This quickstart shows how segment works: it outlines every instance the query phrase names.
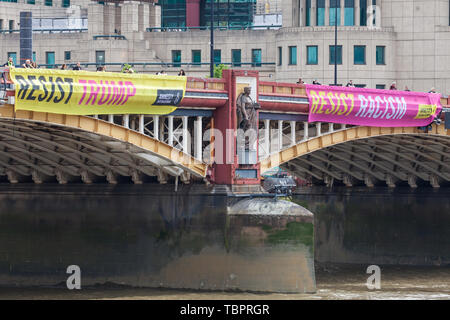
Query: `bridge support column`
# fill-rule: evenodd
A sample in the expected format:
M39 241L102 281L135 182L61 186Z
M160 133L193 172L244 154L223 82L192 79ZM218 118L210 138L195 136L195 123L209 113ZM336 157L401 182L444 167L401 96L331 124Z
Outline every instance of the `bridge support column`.
M354 178L347 174L346 173L343 177L343 183L348 187L353 187L354 183Z
M96 176L89 172L85 169L81 169L80 171L80 175L83 182L83 183L87 184L91 184L96 181Z
M74 180L74 177L68 174L60 169L56 169L55 172L56 178L59 184L66 184Z
M290 126L291 132L290 130L291 137L291 141L290 146L292 146L296 144L296 121L290 121Z
M323 134L322 133L321 128L322 124L323 123L319 122L317 123L316 124L316 136L319 137Z
M168 116L168 144L171 146L173 146L174 137L173 132L173 121L174 117L172 116Z
M127 114L125 115L123 115L123 126L128 129L129 127L129 115Z
M309 124L308 122L304 122L304 128L303 141L305 141L309 139Z
M389 188L395 188L396 186L396 181L397 179L393 177L394 176L388 174L387 176L386 174L386 179L385 181L386 183Z
M134 169L130 172L132 180L134 184L143 184L143 177L142 173L138 172L138 171Z
M153 129L154 127L153 131L154 139L158 140L160 139L159 130L159 116L153 116Z
M114 115L110 114L109 116L108 114L108 120L110 123L114 123Z
M202 127L202 117L198 116L196 121L195 122L194 127L195 125L195 158L200 161L202 161L202 146L203 142Z
M109 169L106 173L106 180L107 180L109 184L117 184L118 182L118 175L113 172L110 170Z
M277 151L280 152L283 148L283 120L278 120L278 134L277 139L278 137L278 142Z
M269 156L270 154L270 121L269 119L265 119L264 122L264 136L265 146L266 156Z
M439 178L435 175L431 175L430 178L430 183L433 188L440 188L440 183Z
M144 115L139 115L139 132L142 134L144 134L144 119L145 121Z
M183 116L182 119L182 151L187 154L190 154L191 152L191 148L188 148L188 137L189 133L188 128L188 118L187 116Z
M368 175L367 174L364 178L364 183L365 183L367 187L372 188L373 188L375 184L372 177Z
M411 175L409 176L408 177L408 183L411 188L416 188L418 187L417 182L417 177L412 175Z
M33 169L31 173L32 175L32 179L35 184L41 184L52 180L53 177L51 177L47 175L42 173L37 170Z
M11 184L16 184L25 180L26 180L26 176L21 175L14 171L6 168L5 173L6 174L8 179Z

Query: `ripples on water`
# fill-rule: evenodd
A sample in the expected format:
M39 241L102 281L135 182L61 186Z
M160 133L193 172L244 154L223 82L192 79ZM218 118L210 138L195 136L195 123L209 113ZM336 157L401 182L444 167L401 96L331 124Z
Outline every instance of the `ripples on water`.
M444 267L427 267L387 266L381 267L381 290L372 291L367 289L366 282L369 275L365 273L367 266L357 265L328 265L316 265L317 294L262 294L237 292L207 292L183 290L154 289L134 288L111 285L107 285L85 288L76 292L61 288L0 288L0 299L102 299L145 300L271 300L318 300L322 299L335 300L361 299L384 300L408 299L415 300L429 299L450 300L450 266Z

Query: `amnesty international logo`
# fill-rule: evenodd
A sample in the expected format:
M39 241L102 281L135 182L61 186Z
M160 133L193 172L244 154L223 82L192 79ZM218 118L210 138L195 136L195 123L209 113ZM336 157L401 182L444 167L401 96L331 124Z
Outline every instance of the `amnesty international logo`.
M434 115L435 115L437 109L437 105L431 105L419 104L419 107L418 112L415 118L413 119L426 119Z

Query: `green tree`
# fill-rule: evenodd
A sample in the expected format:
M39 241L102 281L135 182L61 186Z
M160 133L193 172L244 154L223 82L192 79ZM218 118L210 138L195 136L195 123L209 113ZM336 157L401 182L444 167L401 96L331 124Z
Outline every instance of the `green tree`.
M222 71L230 68L227 68L229 67L223 64L218 64L220 65L214 65L214 78L222 78Z

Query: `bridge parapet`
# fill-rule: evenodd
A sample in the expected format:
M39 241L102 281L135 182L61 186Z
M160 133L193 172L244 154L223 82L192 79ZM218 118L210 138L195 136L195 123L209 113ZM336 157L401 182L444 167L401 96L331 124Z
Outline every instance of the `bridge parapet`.
M336 145L364 138L352 138L351 134L361 129L355 129L351 125L322 122L310 122L309 115L310 108L306 85L299 84L270 82L259 81L257 71L225 70L222 79L199 78L187 77L185 96L178 107L173 113L161 115L141 114L120 114L80 116L78 122L87 125L87 129L98 135L97 128L108 127L106 136L112 132L117 133L119 137L114 137L130 143L141 141L143 136L149 139L158 148L149 150L195 177L221 184L259 184L259 175L278 165L286 166L299 161L317 167L313 161L303 159L302 156L313 157L312 153ZM258 138L256 153L258 161L247 163L240 160L246 155L238 153L236 142L237 117L236 100L245 85L253 88L254 100L260 104L261 108L258 112L259 123ZM56 124L67 124L57 119L70 119L70 116L32 112L27 113L19 112L15 114L7 110L14 104L15 91L12 83L8 81L8 89L2 92L2 103L8 105L3 111L7 118L21 117L26 120L50 122L54 120ZM374 185L369 178L351 175L352 179L346 178L341 174L317 173L310 170L306 177L322 181L343 181L350 186L352 180L365 181L367 185ZM386 128L370 127L368 132L383 132L374 136L370 135L365 138L402 134L411 135L420 134L420 131L410 131L418 128ZM419 178L436 185L447 179L446 173L438 175L439 169L431 175L422 174ZM414 186L414 179L401 175L390 175L401 181L410 181ZM383 178L378 174L377 180L387 181L387 185L395 185L392 178ZM449 105L448 97L442 97L441 103L446 111ZM447 135L447 131L442 131L443 125L438 134ZM446 153L445 148L436 153ZM182 181L190 182L185 176ZM125 137L133 137L131 142ZM172 176L181 177L173 172ZM440 165L444 167L446 159ZM305 177L303 170L300 176Z

